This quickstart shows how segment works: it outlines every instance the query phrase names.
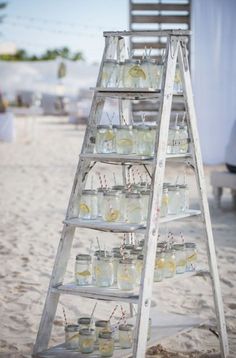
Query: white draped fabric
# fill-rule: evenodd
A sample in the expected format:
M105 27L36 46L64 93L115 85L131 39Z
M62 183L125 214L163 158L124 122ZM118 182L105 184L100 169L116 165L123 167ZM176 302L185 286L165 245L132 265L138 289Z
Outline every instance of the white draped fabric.
M199 133L204 162L207 164L216 164L224 162L225 150L233 123L236 119L236 12L236 0L192 0L192 68L193 84L198 122Z

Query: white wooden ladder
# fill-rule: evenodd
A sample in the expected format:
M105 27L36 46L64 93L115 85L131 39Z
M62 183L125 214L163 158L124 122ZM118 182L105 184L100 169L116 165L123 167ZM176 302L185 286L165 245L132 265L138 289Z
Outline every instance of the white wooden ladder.
M161 91L146 93L135 93L127 91L121 95L121 91L113 91L113 96L127 100L131 100L135 98L150 98L160 96L159 125L156 135L155 153L151 163L152 188L150 196L148 216L145 234L144 263L139 294L131 302L139 304L136 320L136 331L132 356L138 358L144 358L145 356L150 308L152 297L152 293L156 246L158 239L159 227L161 223L160 212L164 174L167 157L166 157L168 134L173 96L173 89L176 65L178 59L183 88L183 94L186 106L188 126L192 150L190 160L194 168L200 199L202 220L205 228L209 268L212 285L222 358L228 356L228 344L225 320L218 273L216 257L210 217L200 148L196 120L186 46L188 31L155 31L154 36L168 36L165 65ZM80 198L92 163L99 160L99 155L93 154L94 139L96 134L96 126L101 116L105 100L108 92L101 91L97 88L94 95L90 114L79 161L75 176L67 212L51 278L44 308L33 353L33 357L46 357L48 345L60 295L64 292L86 296L86 293L69 291L62 285L73 241L75 230L77 226L89 227L76 220L73 216L75 202ZM106 44L97 84L98 86L101 76L101 72L108 47L110 37L116 38L119 44L119 48L122 48L124 36L133 36L136 32L104 32ZM99 293L93 297L97 299L101 298L111 300L113 299L108 295ZM124 163L126 159L113 156L113 160ZM129 158L129 163L138 163L136 156ZM143 32L137 35L144 36L149 36L150 32ZM106 156L100 155L100 160L109 161ZM116 354L115 357L126 357L123 350L120 355ZM99 225L94 224L91 228L99 229ZM123 225L123 230L129 231L129 228ZM87 297L91 298L92 294L87 293ZM108 226L106 231L113 231ZM70 357L68 352L64 357ZM123 297L118 297L121 302ZM107 228L104 223L103 229ZM56 356L56 352L51 356Z

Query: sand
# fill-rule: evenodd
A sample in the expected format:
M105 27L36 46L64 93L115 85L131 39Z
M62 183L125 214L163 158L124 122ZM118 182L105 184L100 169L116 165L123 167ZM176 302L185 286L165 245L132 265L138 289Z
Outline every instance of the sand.
M18 117L16 121L17 137L15 143L0 143L0 247L1 265L0 276L1 280L0 291L0 358L29 357L35 340L62 226L83 137L85 128L67 124L67 118L59 117L40 117L36 118ZM215 209L209 182L210 170L224 170L221 166L205 168L217 255L230 345L231 357L236 357L236 322L235 318L236 306L236 213L233 209L230 194L227 189L223 197L221 209ZM214 313L211 286L208 278L193 277L168 286L160 290L157 285L154 286L153 303L165 312L191 313L206 318L210 318L214 325ZM202 357L219 356L219 346L217 337L205 328L200 328L159 342L164 350L157 356L168 356L183 357ZM68 321L75 322L78 316L91 313L94 301L75 297L61 297L54 324L51 344L63 342L64 338L62 304L66 310ZM198 244L199 260L203 265L207 262L203 231L199 220L190 219L185 223L180 221L162 228L162 238L171 229L177 238L181 230L186 239L190 238ZM96 233L85 229L76 232L73 248L65 280L73 279L73 268L75 255L81 250L86 253L91 240L95 242ZM108 317L114 307L114 303L99 303L95 313L98 318ZM121 239L105 233L99 235L101 242L109 248ZM188 169L188 180L191 186L191 203L197 206L197 193L194 187L194 174ZM177 168L168 168L167 177L175 178L178 173ZM112 180L111 170L104 164L101 169L107 174L108 180ZM94 173L96 185L96 169ZM114 168L116 174L118 169Z

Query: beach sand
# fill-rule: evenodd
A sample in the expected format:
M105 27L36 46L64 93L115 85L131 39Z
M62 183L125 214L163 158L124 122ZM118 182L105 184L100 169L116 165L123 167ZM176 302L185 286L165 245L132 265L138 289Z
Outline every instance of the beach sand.
M1 265L0 276L1 280L0 291L0 358L30 357L35 340L62 227L63 222L85 129L67 124L67 117L40 117L36 118L18 117L16 121L17 137L15 143L0 143L0 249ZM236 357L236 214L232 206L230 192L226 190L223 196L221 209L215 208L209 181L210 172L215 169L224 170L223 166L205 168L211 214L219 268L229 338L231 357ZM164 312L174 312L196 315L211 320L213 326L215 318L211 286L208 278L195 277L172 283L160 290L156 284L153 290L153 304ZM219 345L217 337L205 327L186 332L160 342L167 352L176 352L171 356L180 357L202 357L219 356ZM66 308L67 320L74 323L79 316L91 313L94 301L86 298L61 296L54 324L51 344L62 343L64 339L64 324L62 306ZM176 222L164 226L161 231L163 240L171 229L176 237L182 232L186 240L192 240L197 243L199 254L199 263L206 264L206 252L204 232L200 220L192 218L185 222ZM66 275L66 280L72 280L75 255L79 252L86 252L92 239L96 248L96 235L107 248L120 243L122 236L77 229L73 247ZM99 318L109 317L115 303L99 302L95 316ZM193 172L187 169L188 179L191 189L191 203L196 207L198 199ZM167 167L167 177L174 180L180 172L177 167ZM104 164L99 170L107 174L107 181L113 181L113 176L110 167ZM94 185L97 185L96 168L94 174ZM118 177L118 167L112 169ZM159 357L169 356L162 353Z

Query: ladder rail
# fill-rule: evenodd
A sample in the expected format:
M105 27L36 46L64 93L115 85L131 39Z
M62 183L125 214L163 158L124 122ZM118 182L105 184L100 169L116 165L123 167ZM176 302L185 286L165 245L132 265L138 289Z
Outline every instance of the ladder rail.
M160 220L160 211L165 168L168 133L170 118L173 91L173 87L179 42L178 38L173 36L168 37L167 50L167 63L164 71L166 75L163 76L162 92L163 93L160 111L160 124L159 131L157 131L156 138L155 153L154 155L156 163L153 167L152 180L152 186L153 190L150 195L148 215L144 249L145 255L140 288L140 294L136 324L136 329L134 341L133 356L137 358L142 358L145 356L149 314L150 309L152 292L157 240Z
M216 255L210 215L205 181L204 172L201 154L199 137L197 127L197 123L190 76L186 46L184 41L182 41L178 56L179 63L182 81L183 83L183 90L186 104L188 125L192 146L193 159L195 170L194 169L199 193L202 216L203 223L205 228L207 252L208 260L211 276L212 287L217 320L218 329L220 333L220 344L222 357L226 358L229 353L228 341L224 313L223 302L221 292L219 276L218 272Z

